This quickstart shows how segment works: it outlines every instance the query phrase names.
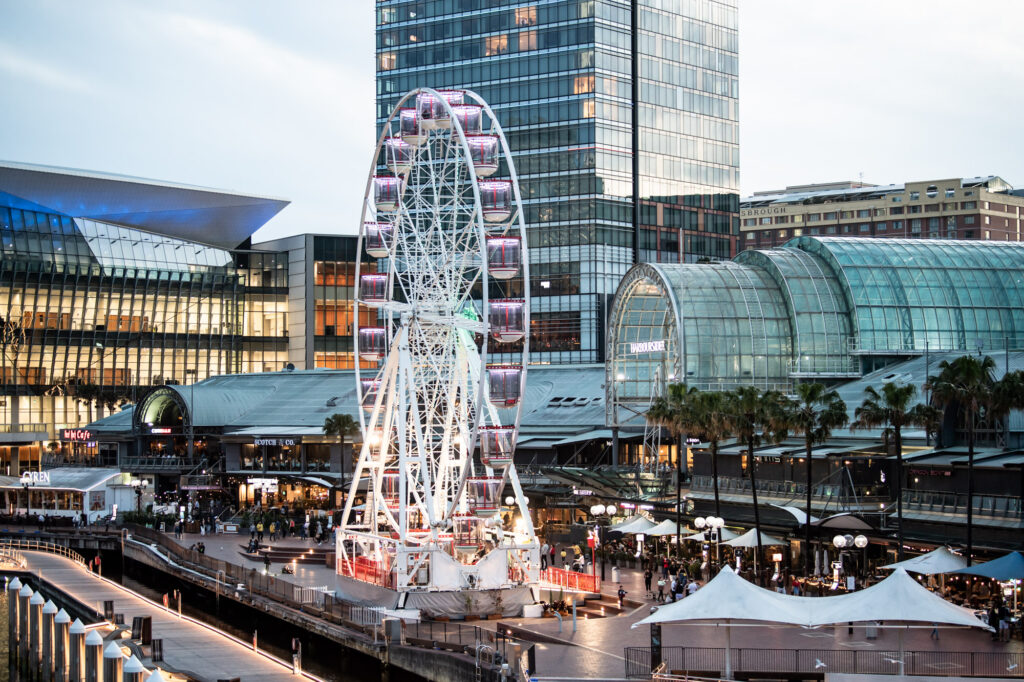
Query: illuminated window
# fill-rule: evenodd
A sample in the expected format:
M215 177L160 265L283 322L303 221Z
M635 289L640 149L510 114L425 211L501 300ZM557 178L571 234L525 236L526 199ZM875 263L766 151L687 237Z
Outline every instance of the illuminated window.
M396 68L397 64L397 55L394 53L381 53L378 57L378 70L383 71L392 70Z
M518 37L519 43L519 52L531 51L537 49L537 36L536 31L530 30L532 31L525 31L520 33Z
M592 99L587 99L582 101L582 118L594 118L595 114L595 101Z
M508 40L507 35L504 34L485 38L485 56L491 56L507 52L508 48Z
M588 76L579 76L574 79L574 94L582 94L594 92L595 78L592 74Z
M537 25L537 13L536 6L527 6L529 7L518 8L514 10L515 21L515 25L520 27Z

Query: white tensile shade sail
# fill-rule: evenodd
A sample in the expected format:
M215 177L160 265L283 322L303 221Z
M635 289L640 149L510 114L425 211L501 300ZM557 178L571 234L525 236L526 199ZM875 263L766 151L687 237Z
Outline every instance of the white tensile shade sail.
M881 567L885 569L893 569L902 568L909 572L929 575L946 573L966 567L967 563L965 558L952 552L946 547L940 547L929 553Z
M751 529L744 534L723 543L725 545L735 547L741 547L746 548L757 547L757 535L755 529ZM781 540L762 532L761 535L761 543L763 547L774 546L783 546L787 544L786 540Z
M830 597L801 597L781 594L756 586L740 577L729 567L724 567L716 577L692 595L680 601L660 607L655 613L635 623L632 627L652 623L695 622L776 623L795 625L810 628L840 623L879 621L907 623L919 622L970 627L989 628L969 610L950 603L923 587L900 567L886 579L864 590Z
M711 541L711 535L709 531L705 531L684 537L683 540L702 542ZM724 543L730 541L740 536L736 533L724 527L719 529L719 540Z
M611 532L616 532L632 534L635 533L646 533L649 529L654 528L656 524L648 518L641 515L635 515L629 519L608 529Z
M677 532L677 524L670 519L666 519L657 525L644 532L646 535L655 537L670 536L675 536ZM680 532L688 532L688 530L684 529Z

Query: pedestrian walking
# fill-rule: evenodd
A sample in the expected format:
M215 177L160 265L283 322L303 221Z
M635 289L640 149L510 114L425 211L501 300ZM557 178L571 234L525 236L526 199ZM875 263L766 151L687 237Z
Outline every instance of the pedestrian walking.
M548 557L550 548L546 541L542 545L540 551L540 569L544 571L547 567Z
M659 603L665 603L665 588L666 582L664 578L659 578L657 584L658 590L656 600Z
M618 600L618 607L620 610L623 609L624 599L627 593L624 589L621 583L618 588L617 594Z
M562 567L565 568L567 564L567 551L563 548L560 553L561 558L562 562Z
M652 582L653 574L649 566L644 573L644 580L645 590L648 597L652 596L651 588Z
M257 535L257 541L262 544L264 537L264 525L262 521L259 521L256 527Z

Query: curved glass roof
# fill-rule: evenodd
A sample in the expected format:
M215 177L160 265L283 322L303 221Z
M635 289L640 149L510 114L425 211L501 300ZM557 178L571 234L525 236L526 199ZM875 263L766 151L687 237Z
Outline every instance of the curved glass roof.
M1024 342L1024 247L1016 243L976 241L826 238L801 237L786 244L785 249L799 249L819 257L829 264L852 305L852 322L856 352L888 355L925 352L926 347L932 350L965 350L1013 348L1020 348Z

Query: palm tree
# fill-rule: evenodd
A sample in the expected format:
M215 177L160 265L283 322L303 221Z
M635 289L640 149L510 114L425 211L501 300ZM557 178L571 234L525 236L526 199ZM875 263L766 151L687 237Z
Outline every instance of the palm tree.
M787 400L781 404L777 419L780 426L784 426L803 436L805 444L806 478L806 503L805 538L806 545L804 553L805 575L810 576L812 487L812 450L814 445L827 441L831 436L832 430L844 426L848 423L847 407L836 391L820 383L797 384L797 400Z
M731 428L738 440L746 444L748 451L748 470L750 474L755 530L757 541L757 556L763 559L763 550L757 489L755 447L764 442L778 442L786 437L786 432L781 423L777 418L779 405L783 397L780 393L773 391L762 391L754 386L745 386L736 389L729 395Z
M689 423L688 434L708 443L708 450L711 458L715 511L715 516L721 517L720 506L718 465L718 444L732 434L730 414L730 405L726 394L721 392L698 392L693 394L689 401L691 407L688 414Z
M698 390L678 382L667 386L667 395L654 400L646 414L647 422L667 429L676 443L676 540L677 550L681 551L681 512L682 462L685 445L685 428L689 421L690 399Z
M864 392L865 396L863 402L855 411L855 420L851 426L853 430L875 428L881 426L885 427L884 436L887 443L891 437L897 460L897 470L896 483L898 560L903 561L903 515L902 498L903 476L902 429L906 426L914 426L925 427L934 420L934 408L920 403L910 406L917 390L913 384L899 384L892 382L882 384L881 393L873 387L867 387Z
M345 469L345 442L347 437L356 435L359 431L359 425L350 414L336 413L324 419L323 431L326 436L335 436L339 438L341 450L341 478L342 486L344 483Z
M944 414L951 408L956 408L961 412L968 436L968 457L966 555L967 563L971 566L973 546L974 456L977 418L985 409L996 383L994 379L995 363L991 357L965 355L950 361L943 360L939 364L939 374L928 378L927 385L932 392L933 398L941 407Z

